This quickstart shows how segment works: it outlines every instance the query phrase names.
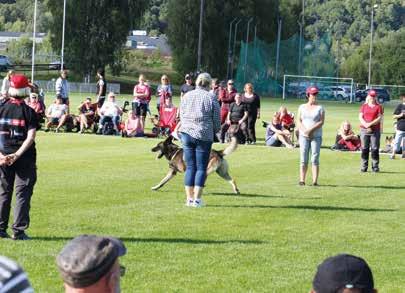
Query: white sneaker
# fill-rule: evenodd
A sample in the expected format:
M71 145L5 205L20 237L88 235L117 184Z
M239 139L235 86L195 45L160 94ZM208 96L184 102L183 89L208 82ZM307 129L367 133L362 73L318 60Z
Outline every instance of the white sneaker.
M200 198L199 200L195 200L193 203L193 207L198 208L200 208L204 206L203 202Z
M186 201L185 206L189 207L193 207L194 205L194 200L192 198L188 198Z

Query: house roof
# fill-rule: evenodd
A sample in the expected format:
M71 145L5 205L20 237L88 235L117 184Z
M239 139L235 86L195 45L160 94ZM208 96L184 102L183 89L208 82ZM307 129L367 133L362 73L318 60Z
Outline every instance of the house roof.
M133 36L128 36L128 40L134 41L145 44L147 46L153 46L159 48L159 49L163 55L171 55L171 50L168 44L166 37L153 37L138 35L131 35Z

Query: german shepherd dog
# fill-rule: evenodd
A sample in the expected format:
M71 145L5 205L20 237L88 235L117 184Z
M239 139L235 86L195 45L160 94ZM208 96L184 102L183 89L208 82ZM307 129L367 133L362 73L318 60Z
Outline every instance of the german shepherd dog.
M152 152L158 152L157 158L159 159L164 156L169 162L169 170L166 176L162 179L160 183L152 187L152 190L157 190L163 186L178 173L186 172L186 165L183 158L183 149L174 143L173 142L173 137L170 136L152 148ZM230 183L235 194L239 194L240 193L236 183L228 173L228 164L224 157L231 154L237 147L237 141L235 137L233 137L230 144L223 150L219 151L211 149L209 161L207 168L207 176L214 171L222 178Z

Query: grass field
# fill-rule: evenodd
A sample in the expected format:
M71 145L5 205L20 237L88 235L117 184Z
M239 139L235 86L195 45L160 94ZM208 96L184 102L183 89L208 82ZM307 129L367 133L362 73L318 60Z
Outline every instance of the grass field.
M0 254L16 259L25 268L37 292L62 292L63 288L55 263L55 257L68 240L80 234L91 233L116 236L124 240L129 253L120 260L128 270L122 281L123 292L308 292L316 267L324 258L342 252L360 255L368 261L374 273L376 287L382 292L405 292L405 160L389 160L388 156L381 157L381 173L359 173L360 154L333 152L328 149L333 142L337 127L343 119L348 118L357 126L358 105L321 102L326 108L326 123L324 129L324 147L321 153L320 187L298 187L298 149L270 148L263 146L264 129L259 122L257 128L262 145L242 146L228 158L231 174L237 181L242 195L232 195L230 186L215 175L209 177L204 197L207 205L201 209L185 208L181 174L156 193L149 189L165 175L167 162L155 159L150 150L159 140L153 139L123 139L119 137L39 132L37 139L39 176L32 202L30 235L34 240L25 242L0 241ZM282 104L281 100L269 99L263 102L261 118L268 118ZM391 108L386 108L385 131L391 133ZM300 101L288 100L284 103L293 111L297 110ZM77 104L81 97L75 96L72 105ZM225 146L215 144L213 148L220 149Z

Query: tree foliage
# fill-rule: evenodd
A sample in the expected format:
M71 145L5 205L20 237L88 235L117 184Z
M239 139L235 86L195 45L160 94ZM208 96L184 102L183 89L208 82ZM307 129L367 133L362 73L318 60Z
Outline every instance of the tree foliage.
M65 53L67 64L78 72L83 74L94 73L97 68L109 65L112 69L114 73L119 73L122 67L121 63L123 46L129 31L136 18L140 19L141 10L144 5L144 1L96 0L71 0L67 1L66 14L65 49ZM53 17L50 28L52 46L56 51L60 52L61 48L63 12L63 0L49 0L45 2Z
M250 40L253 39L255 23L259 24L257 32L258 36L269 41L274 40L276 33L276 20L277 10L271 9L277 5L277 0L228 0L222 1L206 0L204 10L202 53L203 51L202 61L203 69L208 71L217 76L224 76L226 72L226 62L227 58L229 23L236 17L243 19L239 26L238 35L237 39L246 38L247 28L247 20L252 17L256 21L251 23L250 30ZM175 69L181 72L187 72L196 70L198 43L200 1L178 0L169 0L168 9L168 28L167 33L173 54Z
M148 6L148 7L143 16L141 26L142 28L148 31L149 35L158 36L161 34L164 34L167 27L167 14L168 0L150 0Z

